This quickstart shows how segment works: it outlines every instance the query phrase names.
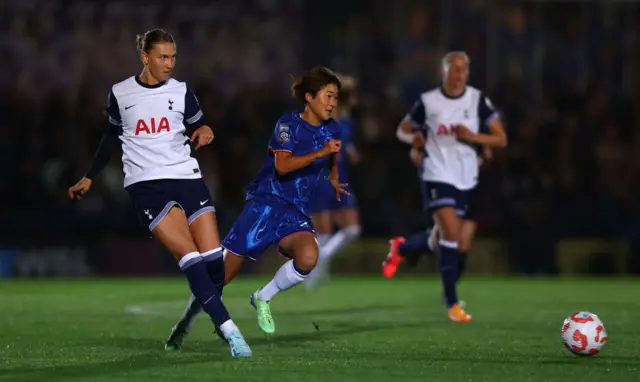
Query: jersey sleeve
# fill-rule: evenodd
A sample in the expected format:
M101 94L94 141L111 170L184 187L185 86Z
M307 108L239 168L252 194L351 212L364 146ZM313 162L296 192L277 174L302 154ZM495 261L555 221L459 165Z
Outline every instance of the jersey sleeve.
M88 179L93 179L99 174L109 161L114 150L118 147L119 142L118 135L120 131L109 122L109 125L103 136L95 153L89 168L85 175Z
M187 88L185 95L185 103L184 122L188 129L193 130L197 129L201 126L206 124L203 113L201 109L198 101L195 95L191 89Z
M293 152L295 141L293 136L293 132L290 125L287 123L279 120L275 127L274 132L270 140L270 145L269 147L272 152L277 152L284 151Z
M424 103L421 99L418 99L413 105L408 114L406 115L404 120L411 123L414 131L422 130L425 122L426 116L426 111Z
M122 132L122 121L117 100L112 90L108 96L107 104L105 111L108 121L107 128L100 142L97 150L95 153L89 168L85 175L86 178L92 179L97 176L109 161L113 152L118 145L119 141L118 137Z
M490 99L481 93L478 106L478 114L481 124L481 128L492 122L494 120L499 116L498 112L495 109Z
M107 116L109 124L114 127L118 128L122 126L122 119L120 114L120 110L118 102L112 90L109 93L107 101L107 105L105 109L105 115Z

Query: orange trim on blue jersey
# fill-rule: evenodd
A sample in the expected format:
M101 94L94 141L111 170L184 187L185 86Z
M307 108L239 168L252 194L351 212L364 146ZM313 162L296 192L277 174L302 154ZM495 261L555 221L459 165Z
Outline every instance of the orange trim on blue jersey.
M274 153L279 152L287 152L292 153L292 151L290 150L280 149L282 150L275 150L270 146L269 148L270 152Z

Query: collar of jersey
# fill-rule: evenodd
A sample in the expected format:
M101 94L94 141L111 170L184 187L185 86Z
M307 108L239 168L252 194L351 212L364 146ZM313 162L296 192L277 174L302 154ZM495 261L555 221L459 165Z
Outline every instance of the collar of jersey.
M147 84L143 82L140 80L138 75L137 75L134 77L137 84L143 87L151 89L158 88L162 86L167 82L165 81L163 81L153 85Z
M460 95L454 97L452 96L447 95L445 91L444 92L444 88L441 84L440 89L440 91L442 95L446 98L451 99L458 99L464 96L466 92L467 88L466 86L464 90Z
M316 126L311 124L302 118L300 115L304 110L305 109L296 109L293 114L294 118L301 123L304 127L309 128L315 128L313 129L321 128L327 125L330 120L330 119L325 121L321 121L321 125Z

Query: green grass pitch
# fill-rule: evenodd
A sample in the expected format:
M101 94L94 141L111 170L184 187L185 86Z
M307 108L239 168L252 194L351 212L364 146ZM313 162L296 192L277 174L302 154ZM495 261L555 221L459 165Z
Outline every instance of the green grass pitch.
M249 300L249 294L268 279L241 277L226 289L224 300L252 348L255 356L244 359L232 359L228 347L214 338L210 321L202 314L180 353L166 353L162 346L175 319L181 314L189 295L186 281L182 279L137 279L22 281L0 281L0 381L279 381L368 381L564 381L584 379L590 381L637 381L640 377L640 325L640 282L627 279L510 279L468 278L461 284L460 293L475 321L469 324L450 324L440 301L440 282L436 277L395 279L339 277L318 292L308 294L302 286L281 294L271 302L277 329L275 335L267 337L259 331ZM582 358L570 354L561 344L560 329L564 317L580 309L597 313L607 327L610 338L599 356Z

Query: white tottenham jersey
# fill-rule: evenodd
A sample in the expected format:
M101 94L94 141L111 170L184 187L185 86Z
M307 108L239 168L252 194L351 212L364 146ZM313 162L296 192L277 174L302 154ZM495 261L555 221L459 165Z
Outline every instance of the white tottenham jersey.
M113 128L117 128L119 137L122 143L122 159L124 175L124 187L139 182L160 179L191 179L202 177L197 160L191 156L191 149L186 127L196 128L204 124L202 112L195 96L187 87L186 83L171 79L156 85L149 85L141 82L136 75L112 86L110 93L106 113Z
M427 140L425 147L426 154L421 167L421 180L450 184L461 190L468 190L476 187L479 166L476 148L472 145L458 140L455 134L455 126L459 124L466 126L472 133L478 133L498 115L489 99L484 96L481 91L471 86L467 86L465 92L458 97L453 98L444 94L442 88L437 88L422 94L405 118L412 123L415 131L420 130L425 133Z

